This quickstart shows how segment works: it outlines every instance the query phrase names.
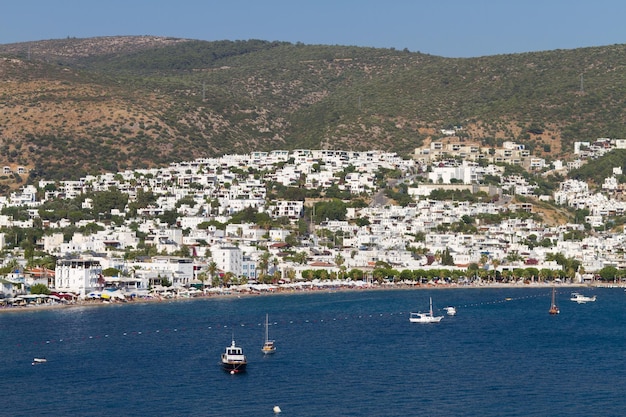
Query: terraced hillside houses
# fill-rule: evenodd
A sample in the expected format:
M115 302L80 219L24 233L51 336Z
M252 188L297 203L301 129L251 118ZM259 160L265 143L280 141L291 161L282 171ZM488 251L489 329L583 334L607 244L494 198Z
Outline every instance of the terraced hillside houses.
M0 234L0 245L14 257L3 261L19 259L21 272L12 277L14 293L36 283L85 296L109 286L130 291L147 291L156 287L187 288L191 285L224 286L249 282L293 282L311 279L315 274L328 278L346 277L352 269L371 275L381 264L398 273L384 279L399 280L402 272L429 269L466 270L473 265L482 273L490 271L505 275L521 270L562 270L564 266L555 262L555 255L576 260L578 268L563 272L563 279L580 281L608 266L625 269L624 251L626 235L621 231L601 230L612 216L624 215L625 203L606 192L590 192L582 181L565 180L553 195L537 196L523 177L501 177L500 185L480 185L481 178L503 175L502 165L456 157L453 162L441 152L436 160L404 159L393 153L380 151L304 150L274 151L191 160L156 169L143 169L89 176L72 181L41 181L0 200L1 207L23 207L28 217L16 219L6 213L0 216L2 230L40 226L46 231L37 243L37 249L56 258L58 282L53 275L34 280L26 274L29 259L4 233ZM75 220L67 217L42 221L44 203L58 199L81 201L81 209L89 211L99 206L93 193L115 190L128 198L126 206L92 214L94 218ZM541 197L564 206L589 210L583 223L544 224L532 202L513 203L512 195ZM470 191L481 198L473 202L433 197L436 190ZM332 202L340 202L340 215L318 220L310 211ZM231 221L244 211L269 215L271 222ZM152 256L134 257L129 254L152 247ZM153 196L149 204L131 208L147 194ZM608 183L613 190L619 188L618 171ZM103 276L106 269L120 271L116 276ZM174 213L174 221L165 221L163 216ZM409 198L400 205L397 193ZM66 232L70 225L76 229L69 237ZM541 279L538 273L524 279ZM71 279L73 268L80 276ZM285 191L276 199L277 188ZM92 272L85 273L87 263Z

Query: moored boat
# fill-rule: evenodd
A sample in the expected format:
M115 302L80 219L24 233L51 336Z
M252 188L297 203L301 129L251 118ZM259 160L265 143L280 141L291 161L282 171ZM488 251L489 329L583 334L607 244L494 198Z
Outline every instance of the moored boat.
M230 346L226 347L225 352L221 356L222 368L232 374L243 372L246 370L247 364L247 359L243 352L242 348L236 345L236 344L233 338Z
M452 306L449 306L444 308L448 315L452 316L456 315L457 310L456 309L456 308Z
M429 312L411 312L410 314L409 321L413 323L436 323L440 322L443 318L443 316L435 316L433 312L432 301L432 296L430 299L430 305Z
M572 292L574 293L571 293L571 297L570 300L579 303L595 302L596 300L596 295L592 296L586 296L582 294L576 292Z
M560 310L556 303L556 289L553 287L552 295L551 306L549 310L549 314L554 315L559 314L560 312Z
M265 330L265 340L262 348L262 352L265 354L271 354L275 352L276 348L274 340L270 340L269 338L268 327L269 325L268 320L268 316L266 313Z

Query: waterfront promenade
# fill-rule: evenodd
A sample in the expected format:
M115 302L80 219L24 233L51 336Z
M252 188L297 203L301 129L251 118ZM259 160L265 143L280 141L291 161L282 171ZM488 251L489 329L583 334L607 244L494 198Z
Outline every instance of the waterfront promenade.
M556 285L557 290L564 290L570 288L617 287L626 288L626 284L603 283L598 281L591 283L559 283L555 284L546 282L536 283L491 283L483 282L479 283L413 284L401 283L367 284L361 281L342 282L334 281L322 281L311 283L285 284L269 285L265 284L255 285L243 285L226 288L208 288L203 291L169 291L162 293L155 292L145 296L129 296L123 299L97 298L78 298L68 301L42 297L24 299L17 297L5 301L0 307L0 312L28 311L80 307L102 307L110 305L117 305L143 303L182 302L194 299L259 296L265 296L277 294L308 293L344 291L369 291L402 290L410 291L455 289L498 288L523 289L534 288L551 288Z

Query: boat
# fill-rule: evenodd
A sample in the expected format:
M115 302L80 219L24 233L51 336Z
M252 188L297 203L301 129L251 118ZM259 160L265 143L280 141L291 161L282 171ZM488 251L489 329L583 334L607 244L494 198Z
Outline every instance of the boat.
M243 372L246 370L247 360L242 348L236 345L234 338L232 339L231 345L225 348L225 352L221 356L221 360L223 369L231 374Z
M409 321L412 323L436 323L440 322L443 318L443 316L435 316L433 312L432 301L432 297L430 297L430 305L429 312L411 312L410 314Z
M270 340L269 338L268 329L268 316L266 313L265 330L265 340L262 348L262 352L265 354L271 354L275 352L276 348L274 340Z
M47 362L47 359L43 358L37 358L37 357L33 359L32 364L33 365L42 364Z
M452 316L456 315L456 308L452 306L449 306L444 308L445 312L446 311L448 315Z
M554 315L558 314L561 312L556 304L556 290L553 286L552 295L551 306L549 310L549 314Z
M596 300L596 295L589 297L591 296L586 296L582 294L576 292L572 292L570 300L574 301L580 304L580 303L595 302Z

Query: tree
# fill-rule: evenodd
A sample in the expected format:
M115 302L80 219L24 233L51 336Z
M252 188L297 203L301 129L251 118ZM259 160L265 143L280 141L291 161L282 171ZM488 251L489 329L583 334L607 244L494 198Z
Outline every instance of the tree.
M298 252L293 255L293 260L299 264L303 264L306 262L307 258L307 253L303 251L299 252Z
M400 272L400 279L403 281L412 281L416 278L415 277L414 271L406 269L405 269L401 271Z
M285 237L285 243L292 247L297 246L299 242L298 241L297 237L293 234L291 233Z
M10 259L12 260L8 261L4 267L0 267L0 274L4 275L15 272L16 271L20 269L20 265L17 260L18 259Z
M208 272L211 279L212 285L216 286L218 286L213 284L213 283L215 279L215 275L217 270L217 264L213 261L211 261L208 265ZM204 291L204 287L203 285L203 289ZM203 284L204 286L204 281Z
M612 266L604 266L599 272L600 278L604 281L614 281L618 274L618 269Z
M191 256L191 251L188 245L181 245L177 251L175 253L176 256L185 257L187 258Z
M205 283L208 278L207 274L204 270L197 275L197 279L201 282L202 286L202 290L204 294L205 291Z
M102 275L105 276L111 277L120 275L120 270L116 268L110 267L112 268L107 268L103 270L102 271Z
M341 273L340 278L341 280L343 277L343 273L344 269L343 265L345 261L345 258L340 254L342 253L338 253L335 257L334 262L335 260L335 264L339 267Z
M384 279L387 275L386 270L385 268L377 268L373 270L373 276L376 281L380 284L382 283Z
M128 194L122 192L115 187L111 187L108 191L97 192L89 195L92 200L93 207L92 212L96 216L100 213L110 213L112 209L124 210L128 202L129 197Z
M217 287L221 286L221 282L219 274L212 277L211 284L213 287Z
M348 276L353 280L361 280L363 279L365 275L363 271L364 270L356 269L352 269L348 272Z
M97 223L93 222L91 222L79 228L80 231L85 235L91 235L96 233L96 232L105 230L105 228L101 225Z
M480 268L478 264L478 263L473 262L468 265L467 270L468 275L475 275Z
M229 271L224 274L223 281L224 286L229 286L232 282L234 277L235 277L233 273Z
M280 271L278 271L278 266L280 263L279 259L276 257L275 256L272 260L273 272L275 282L276 281L280 275Z
M134 201L128 203L129 212L130 216L136 216L138 209L147 207L151 204L155 203L157 199L152 191L145 191L140 188L137 192L136 197Z
M30 287L30 293L33 294L43 294L48 295L51 293L49 289L46 285L42 284L35 284Z
M266 251L264 251L261 255L259 261L259 267L261 271L261 275L263 276L267 275L269 264L270 253Z
M329 220L345 220L347 211L347 207L345 203L338 199L333 199L330 201L317 202L315 205L315 217L314 221L318 223L322 221Z
M474 224L474 220L471 216L467 215L463 215L461 218L461 220L464 224L469 225L470 225Z
M170 226L177 224L178 214L176 210L165 210L159 217L160 220Z
M454 261L453 257L450 252L449 248L446 247L441 257L441 264L443 265L452 266L454 265Z

